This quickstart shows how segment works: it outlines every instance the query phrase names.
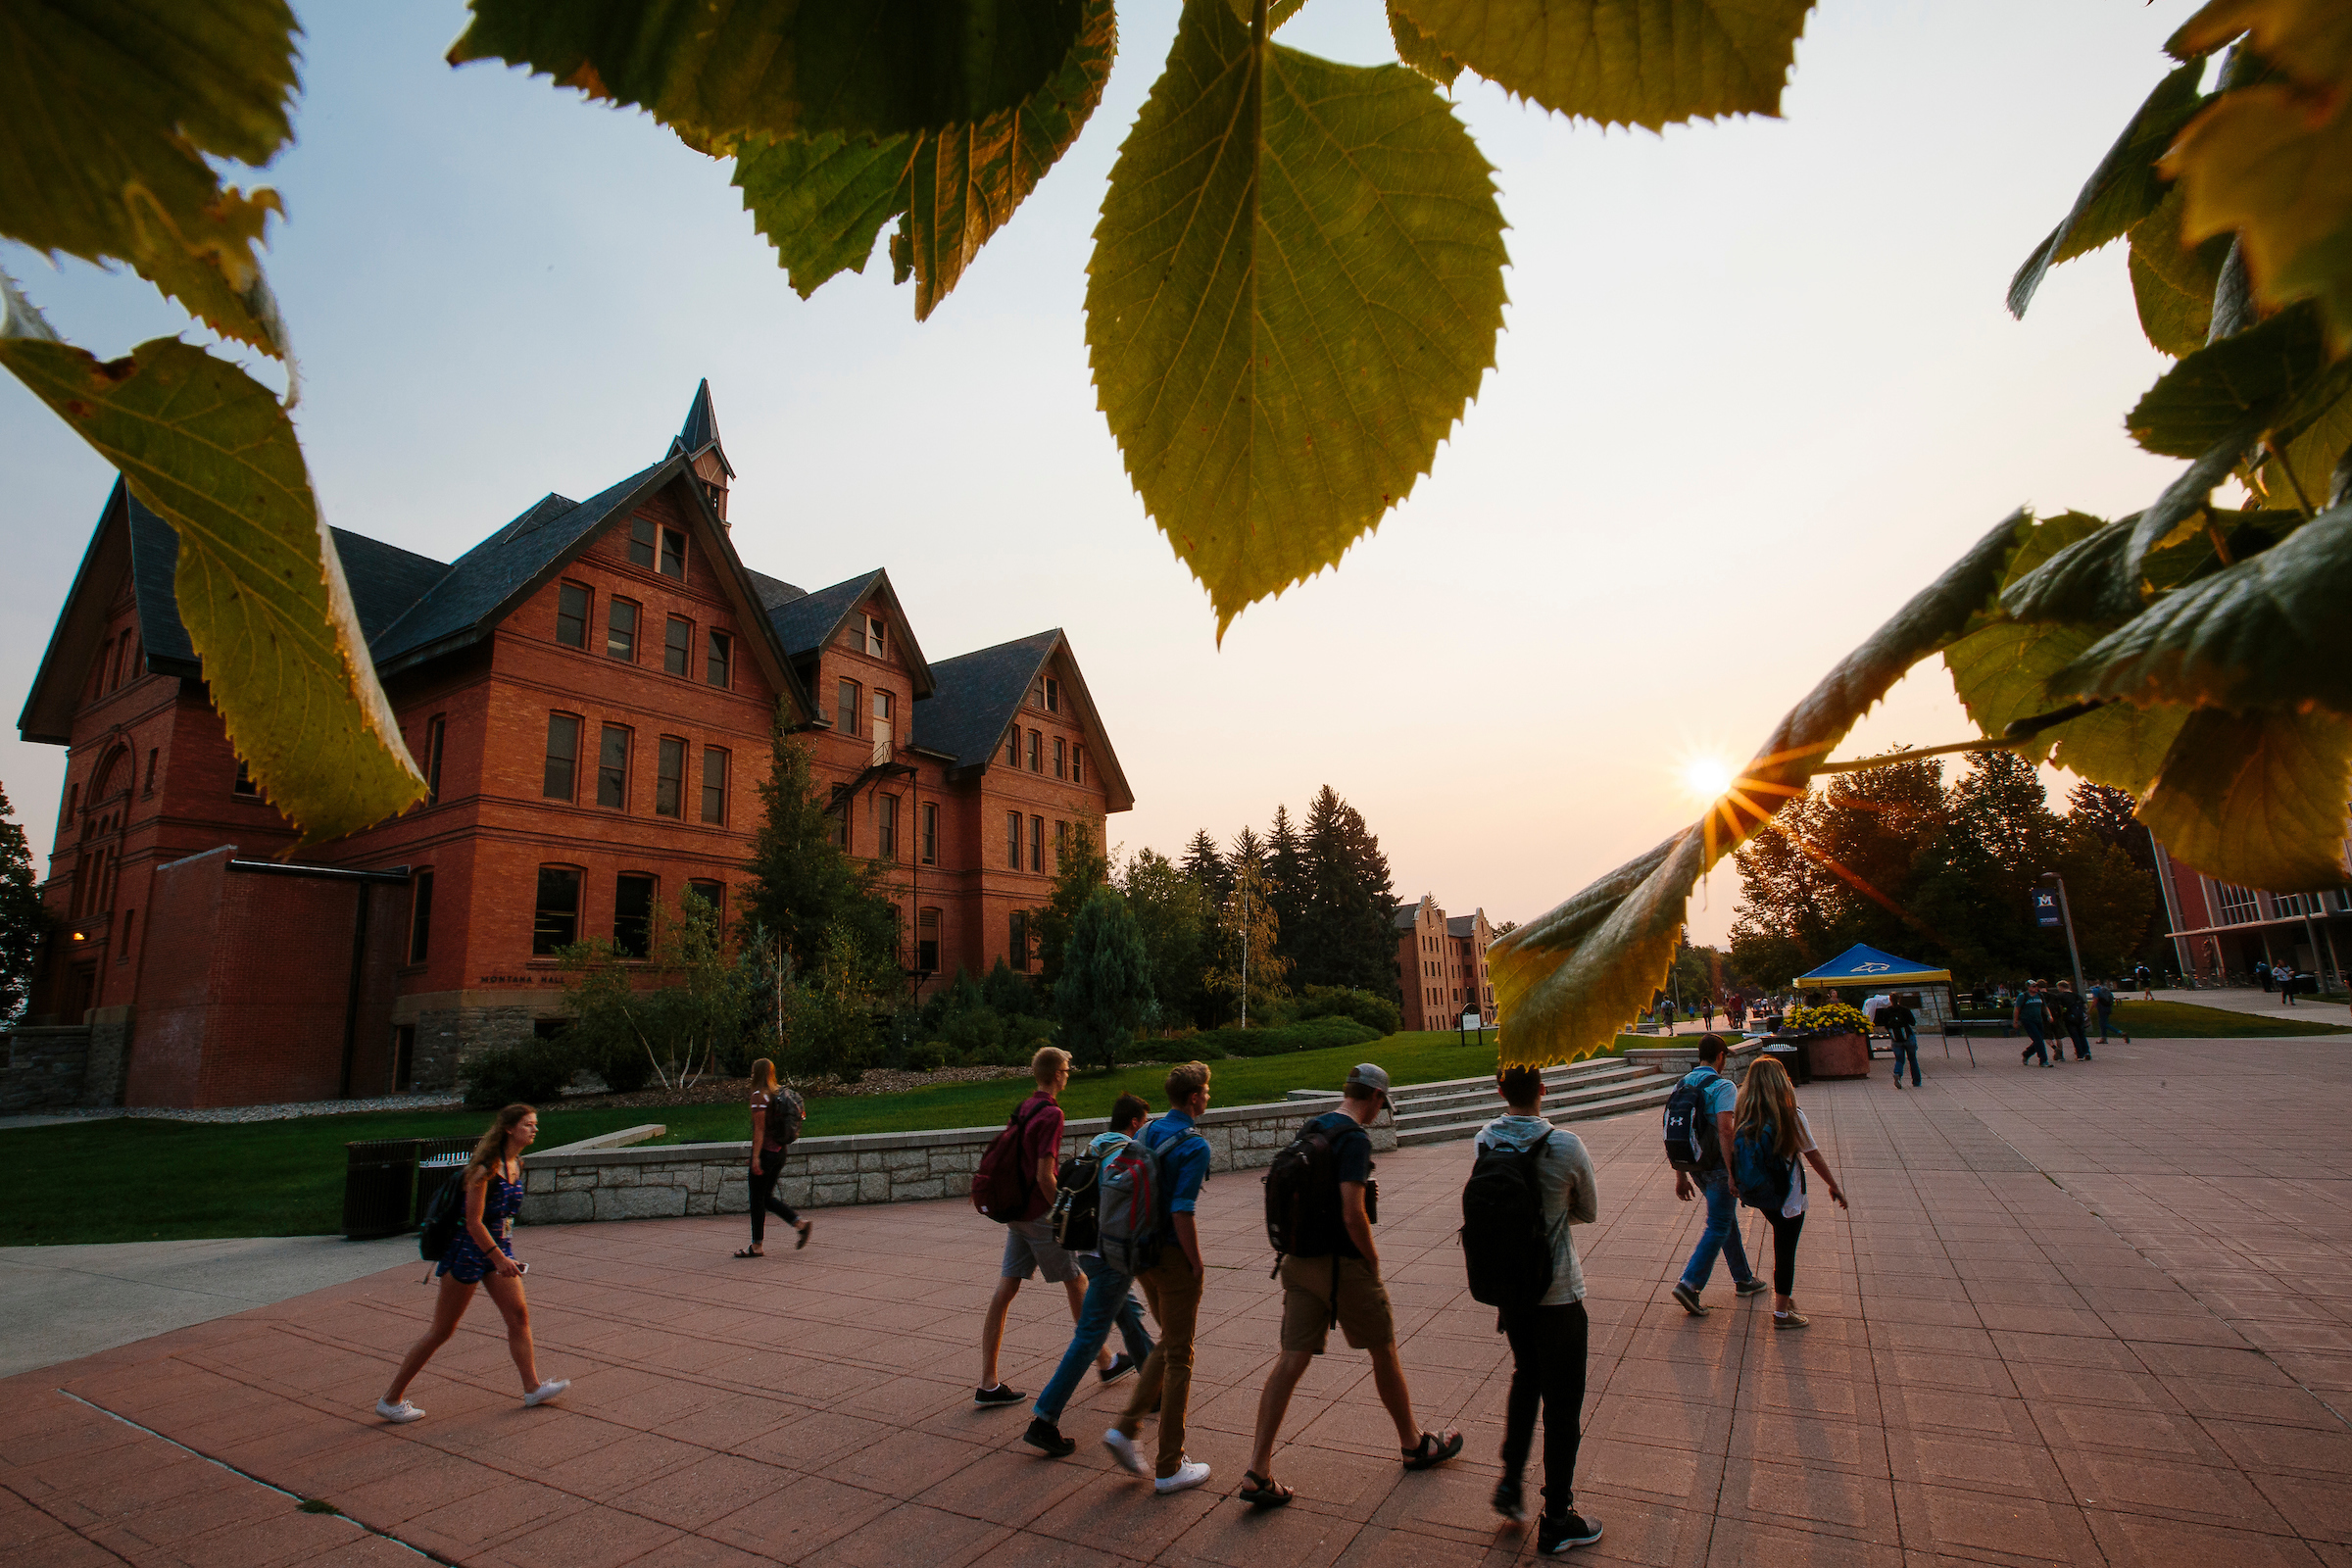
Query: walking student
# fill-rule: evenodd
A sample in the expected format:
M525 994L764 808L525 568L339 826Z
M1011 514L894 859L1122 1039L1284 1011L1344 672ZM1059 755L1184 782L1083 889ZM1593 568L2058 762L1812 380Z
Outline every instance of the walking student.
M749 1207L752 1237L750 1245L732 1254L739 1259L763 1256L764 1222L770 1212L797 1231L796 1250L808 1245L813 1225L774 1195L791 1143L796 1142L806 1115L805 1102L796 1090L779 1087L773 1061L765 1057L753 1060L750 1070L751 1093L750 1105L753 1130L749 1185Z
M485 1284L507 1327L509 1351L519 1376L526 1407L546 1403L569 1388L569 1380L540 1381L521 1276L528 1267L514 1260L511 1245L512 1222L522 1200L520 1154L537 1138L538 1122L534 1106L516 1102L504 1107L478 1143L464 1172L464 1222L436 1267L440 1291L431 1324L406 1354L374 1411L393 1424L415 1421L426 1412L405 1399L406 1389L434 1353L450 1340L479 1286Z
M1075 1443L1059 1434L1058 1419L1084 1374L1102 1349L1115 1322L1126 1348L1098 1376L1106 1385L1139 1369L1154 1348L1143 1323L1143 1307L1130 1293L1132 1276L1106 1259L1100 1250L1074 1254L1088 1282L1073 1337L1057 1369L1036 1401L1024 1441L1056 1458L1074 1452ZM1122 1094L1113 1105L1109 1130L1092 1140L1087 1151L1098 1162L1129 1142L1148 1114L1148 1103L1132 1094Z
M1238 1496L1256 1507L1275 1507L1292 1501L1294 1491L1273 1478L1272 1451L1292 1395L1315 1356L1323 1352L1335 1321L1349 1347L1369 1352L1377 1391L1396 1428L1406 1470L1422 1470L1446 1462L1459 1453L1464 1440L1458 1431L1429 1432L1417 1425L1397 1348L1392 1306L1382 1280L1372 1231L1376 1202L1368 1126L1388 1103L1389 1077L1385 1070L1368 1062L1350 1069L1340 1109L1308 1119L1293 1148L1329 1149L1304 1160L1306 1182L1307 1227L1330 1251L1285 1255L1280 1262L1284 1293L1279 1354L1260 1395L1251 1463ZM1267 1190L1270 1210L1279 1198L1270 1171Z
M1787 1190L1780 1201L1764 1208L1774 1244L1774 1329L1802 1329L1810 1321L1795 1309L1792 1295L1796 1251L1807 1208L1807 1183L1803 1165L1810 1163L1840 1209L1847 1206L1846 1198L1819 1152L1786 1071L1778 1061L1763 1057L1751 1065L1739 1092L1735 1141L1765 1152Z
M2144 1001L2153 1002L2153 972L2147 964L2142 963L2135 966L2133 976L2136 987L2142 991Z
M999 1358L1007 1311L1023 1281L1039 1274L1064 1288L1073 1321L1081 1315L1085 1291L1075 1259L1054 1241L1048 1218L1056 1194L1056 1163L1065 1117L1056 1101L1068 1082L1070 1057L1058 1048L1041 1047L1031 1063L1036 1089L1013 1112L1004 1135L1014 1141L1007 1151L1024 1199L1008 1219L999 1281L984 1319L980 1348L980 1380L973 1401L982 1406L1012 1405L1026 1397L1000 1380ZM1098 1358L1106 1370L1111 1357L1099 1349Z
M2076 1061L2093 1060L2087 1040L2084 999L2075 992L2070 982L2061 980L2054 991L2053 1009L2056 1020L2063 1028L2066 1036L2073 1041ZM2062 1045L2058 1054L2063 1054Z
M1719 1252L1728 1263L1738 1296L1752 1296L1767 1289L1749 1264L1739 1229L1738 1199L1724 1162L1732 1144L1737 1088L1721 1071L1728 1050L1720 1036L1709 1033L1698 1044L1699 1064L1681 1081L1696 1091L1701 1101L1693 1124L1700 1155L1696 1172L1676 1168L1676 1197L1685 1202L1703 1196L1707 1217L1701 1236L1671 1294L1690 1315L1702 1316L1709 1310L1700 1298Z
M1549 1288L1532 1304L1505 1303L1498 1308L1499 1331L1505 1335L1513 1357L1501 1456L1503 1474L1493 1495L1494 1510L1517 1523L1526 1519L1523 1479L1540 1406L1544 1433L1543 1505L1538 1524L1538 1550L1549 1555L1600 1541L1603 1527L1575 1510L1573 1487L1586 1384L1589 1330L1584 1282L1570 1228L1597 1218L1596 1189L1591 1156L1577 1136L1542 1118L1543 1073L1534 1067L1505 1068L1496 1079L1507 1111L1477 1134L1476 1149L1521 1154L1537 1150L1534 1175L1542 1196L1542 1222L1551 1263Z
M1891 1000L1879 1011L1878 1020L1887 1031L1893 1056L1893 1080L1899 1091L1907 1059L1913 1088L1921 1087L1915 1013L1899 1000Z
M1153 1489L1162 1494L1188 1490L1208 1480L1210 1466L1188 1457L1185 1447L1197 1322L1206 1273L1196 1219L1198 1198L1209 1172L1211 1150L1195 1125L1209 1103L1211 1071L1206 1064L1194 1060L1171 1068L1163 1084L1170 1110L1145 1127L1140 1141L1160 1156L1169 1213L1157 1260L1136 1276L1161 1334L1122 1415L1102 1439L1121 1464L1139 1476L1146 1470L1136 1440L1145 1417L1155 1409L1160 1413Z
M2021 1053L2021 1066L2038 1054L2042 1067L2052 1065L2045 1038L2050 1026L2050 1009L2042 991L2042 982L2035 980L2030 982L2017 999L2013 1008L2012 1025L2024 1030L2031 1043Z
M2125 1044L2132 1044L2130 1035L2114 1028L2112 1020L2117 999L2115 991L2109 983L2103 980L2091 986L2090 996L2099 1031L2098 1045L2108 1045L2110 1032L2121 1034Z

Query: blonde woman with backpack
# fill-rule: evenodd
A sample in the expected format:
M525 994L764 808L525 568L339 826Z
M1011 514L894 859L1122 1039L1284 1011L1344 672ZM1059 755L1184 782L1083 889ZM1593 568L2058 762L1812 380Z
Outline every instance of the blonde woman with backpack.
M1774 1329L1801 1329L1809 1320L1795 1310L1792 1298L1795 1255L1807 1207L1807 1183L1803 1166L1810 1163L1840 1209L1847 1206L1845 1196L1820 1153L1786 1069L1776 1060L1761 1056L1751 1064L1738 1094L1734 1115L1735 1147L1732 1163L1740 1172L1752 1152L1759 1152L1768 1168L1786 1172L1786 1191L1778 1203L1753 1204L1754 1189L1743 1182L1741 1200L1761 1208L1772 1228L1774 1247Z
M797 1140L806 1105L796 1091L779 1087L775 1066L769 1058L758 1058L750 1067L752 1135L749 1173L749 1203L752 1237L750 1245L733 1253L736 1258L763 1257L764 1222L770 1212L797 1230L796 1250L808 1246L813 1226L774 1195L791 1143Z

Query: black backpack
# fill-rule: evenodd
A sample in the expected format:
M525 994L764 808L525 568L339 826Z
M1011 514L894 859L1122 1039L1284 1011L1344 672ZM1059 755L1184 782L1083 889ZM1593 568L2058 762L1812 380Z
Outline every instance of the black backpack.
M779 1087L769 1095L765 1112L764 1130L767 1147L787 1150L797 1141L806 1118L806 1103L798 1091L788 1087Z
M1054 1241L1068 1252L1092 1252L1099 1245L1100 1158L1090 1148L1061 1162L1057 1172L1057 1195L1050 1217Z
M1706 1087L1685 1079L1676 1086L1664 1107L1664 1139L1667 1160L1675 1170L1699 1175L1722 1164L1714 1116L1709 1110Z
M462 1169L445 1181L432 1198L420 1221L418 1243L421 1260L437 1263L444 1257L465 1221L465 1195L469 1169Z
M1482 1147L1461 1195L1463 1223L1459 1233L1471 1296L1478 1301L1499 1307L1526 1307L1538 1304L1553 1284L1553 1263L1540 1172L1540 1159L1549 1133L1523 1151L1494 1146Z
M1335 1140L1329 1132L1317 1128L1310 1117L1291 1143L1277 1153L1263 1179L1267 1236L1277 1254L1289 1256L1335 1256L1343 1233Z

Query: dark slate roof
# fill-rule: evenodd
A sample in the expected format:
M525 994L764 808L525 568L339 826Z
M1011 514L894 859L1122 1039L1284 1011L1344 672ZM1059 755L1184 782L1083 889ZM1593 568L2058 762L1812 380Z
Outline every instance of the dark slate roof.
M787 655L796 659L823 647L838 630L849 613L864 599L884 573L878 568L843 582L767 606L770 620ZM766 605L766 589L761 587L762 603Z
M1400 906L1395 913L1393 918L1395 927L1399 930L1409 930L1416 924L1420 906L1417 901Z
M915 709L914 742L926 750L953 757L964 767L990 761L1006 726L1025 698L1032 683L1061 638L1054 629L931 664L935 693Z
M705 378L701 382L678 436L673 441L671 454L692 457L708 447L717 446L720 466L730 478L735 472L725 456L718 433L709 380Z
M450 570L448 564L390 544L336 528L330 530L349 585L364 633L372 651L379 637Z
M127 502L128 531L141 642L149 667L160 673L194 675L201 668L176 605L174 575L178 538L172 526L129 495L126 484L122 491Z
M797 586L746 566L745 570L757 593L762 610L771 613L787 603L805 597L807 591Z
M1447 919L1446 924L1447 932L1451 936L1468 938L1474 936L1474 916L1454 916Z
M579 504L551 493L480 544L461 556L437 583L388 628L383 638L371 647L380 674L439 651L443 645L476 636L508 606L509 601L572 546L607 522L644 490L652 476L674 460L664 459Z

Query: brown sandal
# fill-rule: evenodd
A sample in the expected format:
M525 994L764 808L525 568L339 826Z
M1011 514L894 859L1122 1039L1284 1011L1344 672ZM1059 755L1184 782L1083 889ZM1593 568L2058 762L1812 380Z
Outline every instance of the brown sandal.
M1245 1485L1236 1494L1238 1498L1255 1508L1271 1508L1285 1505L1295 1498L1294 1491L1267 1476L1262 1476L1254 1471L1245 1471Z
M764 1256L764 1251L756 1244L739 1250L732 1254L734 1258L740 1259L755 1258Z

